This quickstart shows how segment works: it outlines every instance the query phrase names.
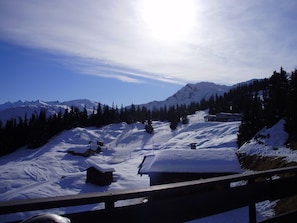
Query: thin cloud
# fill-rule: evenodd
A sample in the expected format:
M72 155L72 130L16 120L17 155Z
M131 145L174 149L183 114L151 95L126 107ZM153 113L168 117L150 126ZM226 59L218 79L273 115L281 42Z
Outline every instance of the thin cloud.
M268 76L272 70L283 66L287 69L293 69L296 65L295 57L297 53L295 42L297 36L295 11L297 7L295 1L280 2L275 0L261 2L257 1L190 1L195 3L195 15L196 23L185 37L181 36L175 41L154 38L150 33L151 29L147 27L141 15L140 1L84 1L16 1L2 0L0 4L0 39L31 47L42 49L52 53L66 56L60 63L71 64L66 60L73 59L70 67L84 74L94 75L118 79L126 82L141 83L148 79L152 79L166 82L183 84L188 82L211 81L228 84L247 80L251 78ZM187 1L180 0L186 5Z

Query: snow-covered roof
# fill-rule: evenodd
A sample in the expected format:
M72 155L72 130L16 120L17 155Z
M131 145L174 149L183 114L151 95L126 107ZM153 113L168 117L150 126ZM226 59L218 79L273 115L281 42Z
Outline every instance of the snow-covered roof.
M162 172L163 173L216 173L238 173L242 172L238 159L237 155L235 153L234 149L228 148L219 149L215 148L216 149L199 149L195 150L185 149L170 149L159 151L156 154L147 156L144 159L140 167L139 172L141 174L158 173Z
M98 164L93 161L89 160L87 160L86 163L88 164L88 168L93 167L100 171L100 172L104 173L111 172L115 172L115 169L107 166L107 165L102 164Z

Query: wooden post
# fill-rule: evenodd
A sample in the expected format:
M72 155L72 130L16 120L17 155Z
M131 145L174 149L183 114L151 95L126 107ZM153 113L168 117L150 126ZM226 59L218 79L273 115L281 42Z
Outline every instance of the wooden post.
M106 201L105 204L105 209L113 209L115 206L113 201Z
M256 217L256 208L255 203L251 204L249 206L249 223L255 223L257 222ZM247 183L252 184L256 182L254 180L256 179L251 179L247 181L249 182Z
M251 204L250 206L249 204L249 223L254 223L258 222L256 220L256 209L255 204Z

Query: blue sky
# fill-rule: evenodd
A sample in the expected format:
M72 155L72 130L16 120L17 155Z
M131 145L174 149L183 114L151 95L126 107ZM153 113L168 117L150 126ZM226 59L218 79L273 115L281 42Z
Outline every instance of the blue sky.
M256 78L268 77L282 66L289 72L296 68L297 40L297 2L293 0L267 0L263 1L253 0L248 1L242 0L134 0L89 0L85 1L67 0L36 1L32 0L0 0L0 104L8 101L27 100L62 101L85 98L107 104L125 105L146 103L155 100L163 100L170 96L186 84L207 81L229 85Z

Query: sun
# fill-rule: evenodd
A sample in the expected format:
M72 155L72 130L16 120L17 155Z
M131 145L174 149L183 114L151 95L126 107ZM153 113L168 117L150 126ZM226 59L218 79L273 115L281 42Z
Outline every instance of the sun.
M187 39L193 30L196 24L196 5L194 0L142 0L140 8L140 14L147 29L150 36L160 41L168 42L169 43L183 41Z

